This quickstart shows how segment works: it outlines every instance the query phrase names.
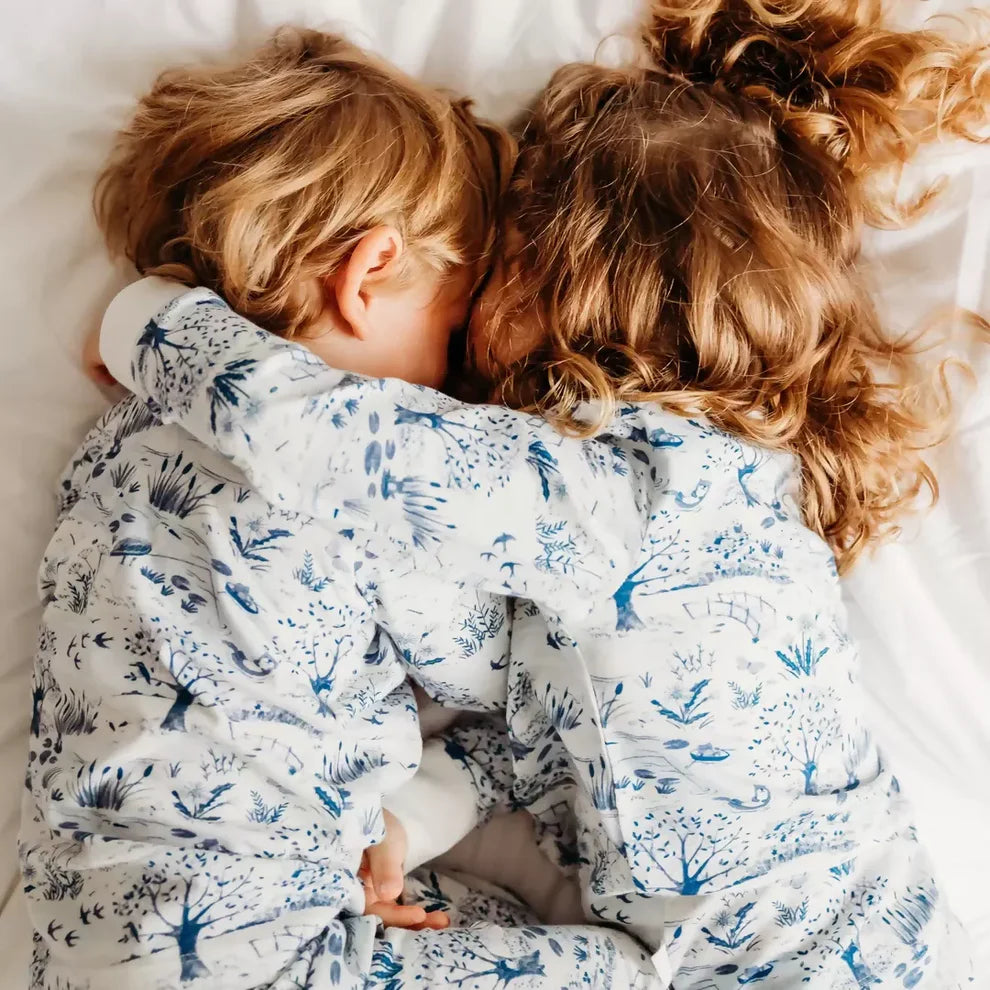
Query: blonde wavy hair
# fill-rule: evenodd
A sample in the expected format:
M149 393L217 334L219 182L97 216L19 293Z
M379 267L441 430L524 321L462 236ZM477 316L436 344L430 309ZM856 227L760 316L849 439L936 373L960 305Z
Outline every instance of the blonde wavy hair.
M421 263L442 274L470 266L481 275L491 254L499 194L511 168L515 146L505 131L472 115L469 104L420 84L339 37L310 30L283 29L247 61L227 67L186 67L164 72L138 106L132 121L122 132L95 189L95 212L112 254L126 256L142 274L156 274L215 289L236 311L284 337L303 333L319 312L321 301L299 290L300 284L336 271L365 232L382 223L397 225L408 249L405 276Z
M643 64L618 69L580 63L556 72L524 124L517 167L504 201L507 282L495 311L489 340L511 335L513 327L539 320L543 340L534 353L499 370L496 395L505 404L540 412L562 428L588 435L602 430L620 402L655 401L680 414L704 413L724 430L766 447L793 451L802 461L805 522L829 542L844 570L871 541L894 530L896 517L925 487L937 498L936 480L921 453L943 435L950 407L944 367L924 368L915 336L892 341L885 335L858 263L863 225L904 223L926 206L935 189L905 204L895 196L899 170L924 143L948 136L980 141L990 102L990 47L971 26L955 40L935 31L895 32L882 26L880 4L871 0L683 0L652 4L642 36ZM592 422L574 418L583 400L599 401L602 414Z

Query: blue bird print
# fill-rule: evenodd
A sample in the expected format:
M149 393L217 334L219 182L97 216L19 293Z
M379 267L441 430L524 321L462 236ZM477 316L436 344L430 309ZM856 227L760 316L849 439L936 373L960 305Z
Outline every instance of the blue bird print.
M515 540L515 537L511 534L502 532L493 542L493 546L500 546L504 552L506 549L508 543Z

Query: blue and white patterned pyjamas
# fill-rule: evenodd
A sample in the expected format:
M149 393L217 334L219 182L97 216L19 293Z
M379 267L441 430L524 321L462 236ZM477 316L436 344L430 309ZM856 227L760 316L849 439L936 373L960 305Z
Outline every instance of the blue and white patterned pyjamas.
M866 721L832 553L801 520L799 464L787 453L755 448L697 418L680 418L651 403L623 407L606 433L592 441L563 438L533 417L490 406L466 406L428 389L333 371L302 348L260 332L207 291L195 290L120 333L127 341L114 369L160 412L238 465L271 502L305 514L327 532L365 533L374 552L409 573L449 577L469 587L530 598L516 605L509 658L508 713L516 800L530 807L550 845L577 862L591 913L636 934L669 968L675 988L830 986L855 990L877 986L946 990L971 983L965 939L944 902L893 775L883 763Z

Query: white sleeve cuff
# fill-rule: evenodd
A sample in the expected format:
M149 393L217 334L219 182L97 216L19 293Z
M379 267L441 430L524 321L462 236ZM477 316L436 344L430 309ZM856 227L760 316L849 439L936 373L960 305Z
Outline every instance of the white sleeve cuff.
M383 804L404 826L408 842L405 868L407 872L437 857L454 846L478 824L476 805L476 792L469 775L446 753L442 739L433 739L424 743L421 763L415 774L403 787L385 796Z
M108 306L102 322L100 334L100 354L110 374L124 387L133 390L134 379L132 371L136 342L151 319L173 300L189 291L188 285L158 277L146 277L130 285L117 294Z

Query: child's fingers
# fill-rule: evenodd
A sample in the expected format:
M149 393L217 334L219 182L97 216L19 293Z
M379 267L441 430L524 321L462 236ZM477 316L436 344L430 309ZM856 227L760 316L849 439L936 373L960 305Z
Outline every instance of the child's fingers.
M401 895L404 885L404 851L398 843L387 842L370 847L366 852L369 874L379 901L393 901Z
M429 916L423 907L418 905L402 905L392 902L378 902L370 904L366 907L366 914L377 916L386 927L396 927L414 929L425 924Z
M414 930L443 930L450 926L450 919L446 912L440 911L427 912L424 921L420 924L414 926Z

